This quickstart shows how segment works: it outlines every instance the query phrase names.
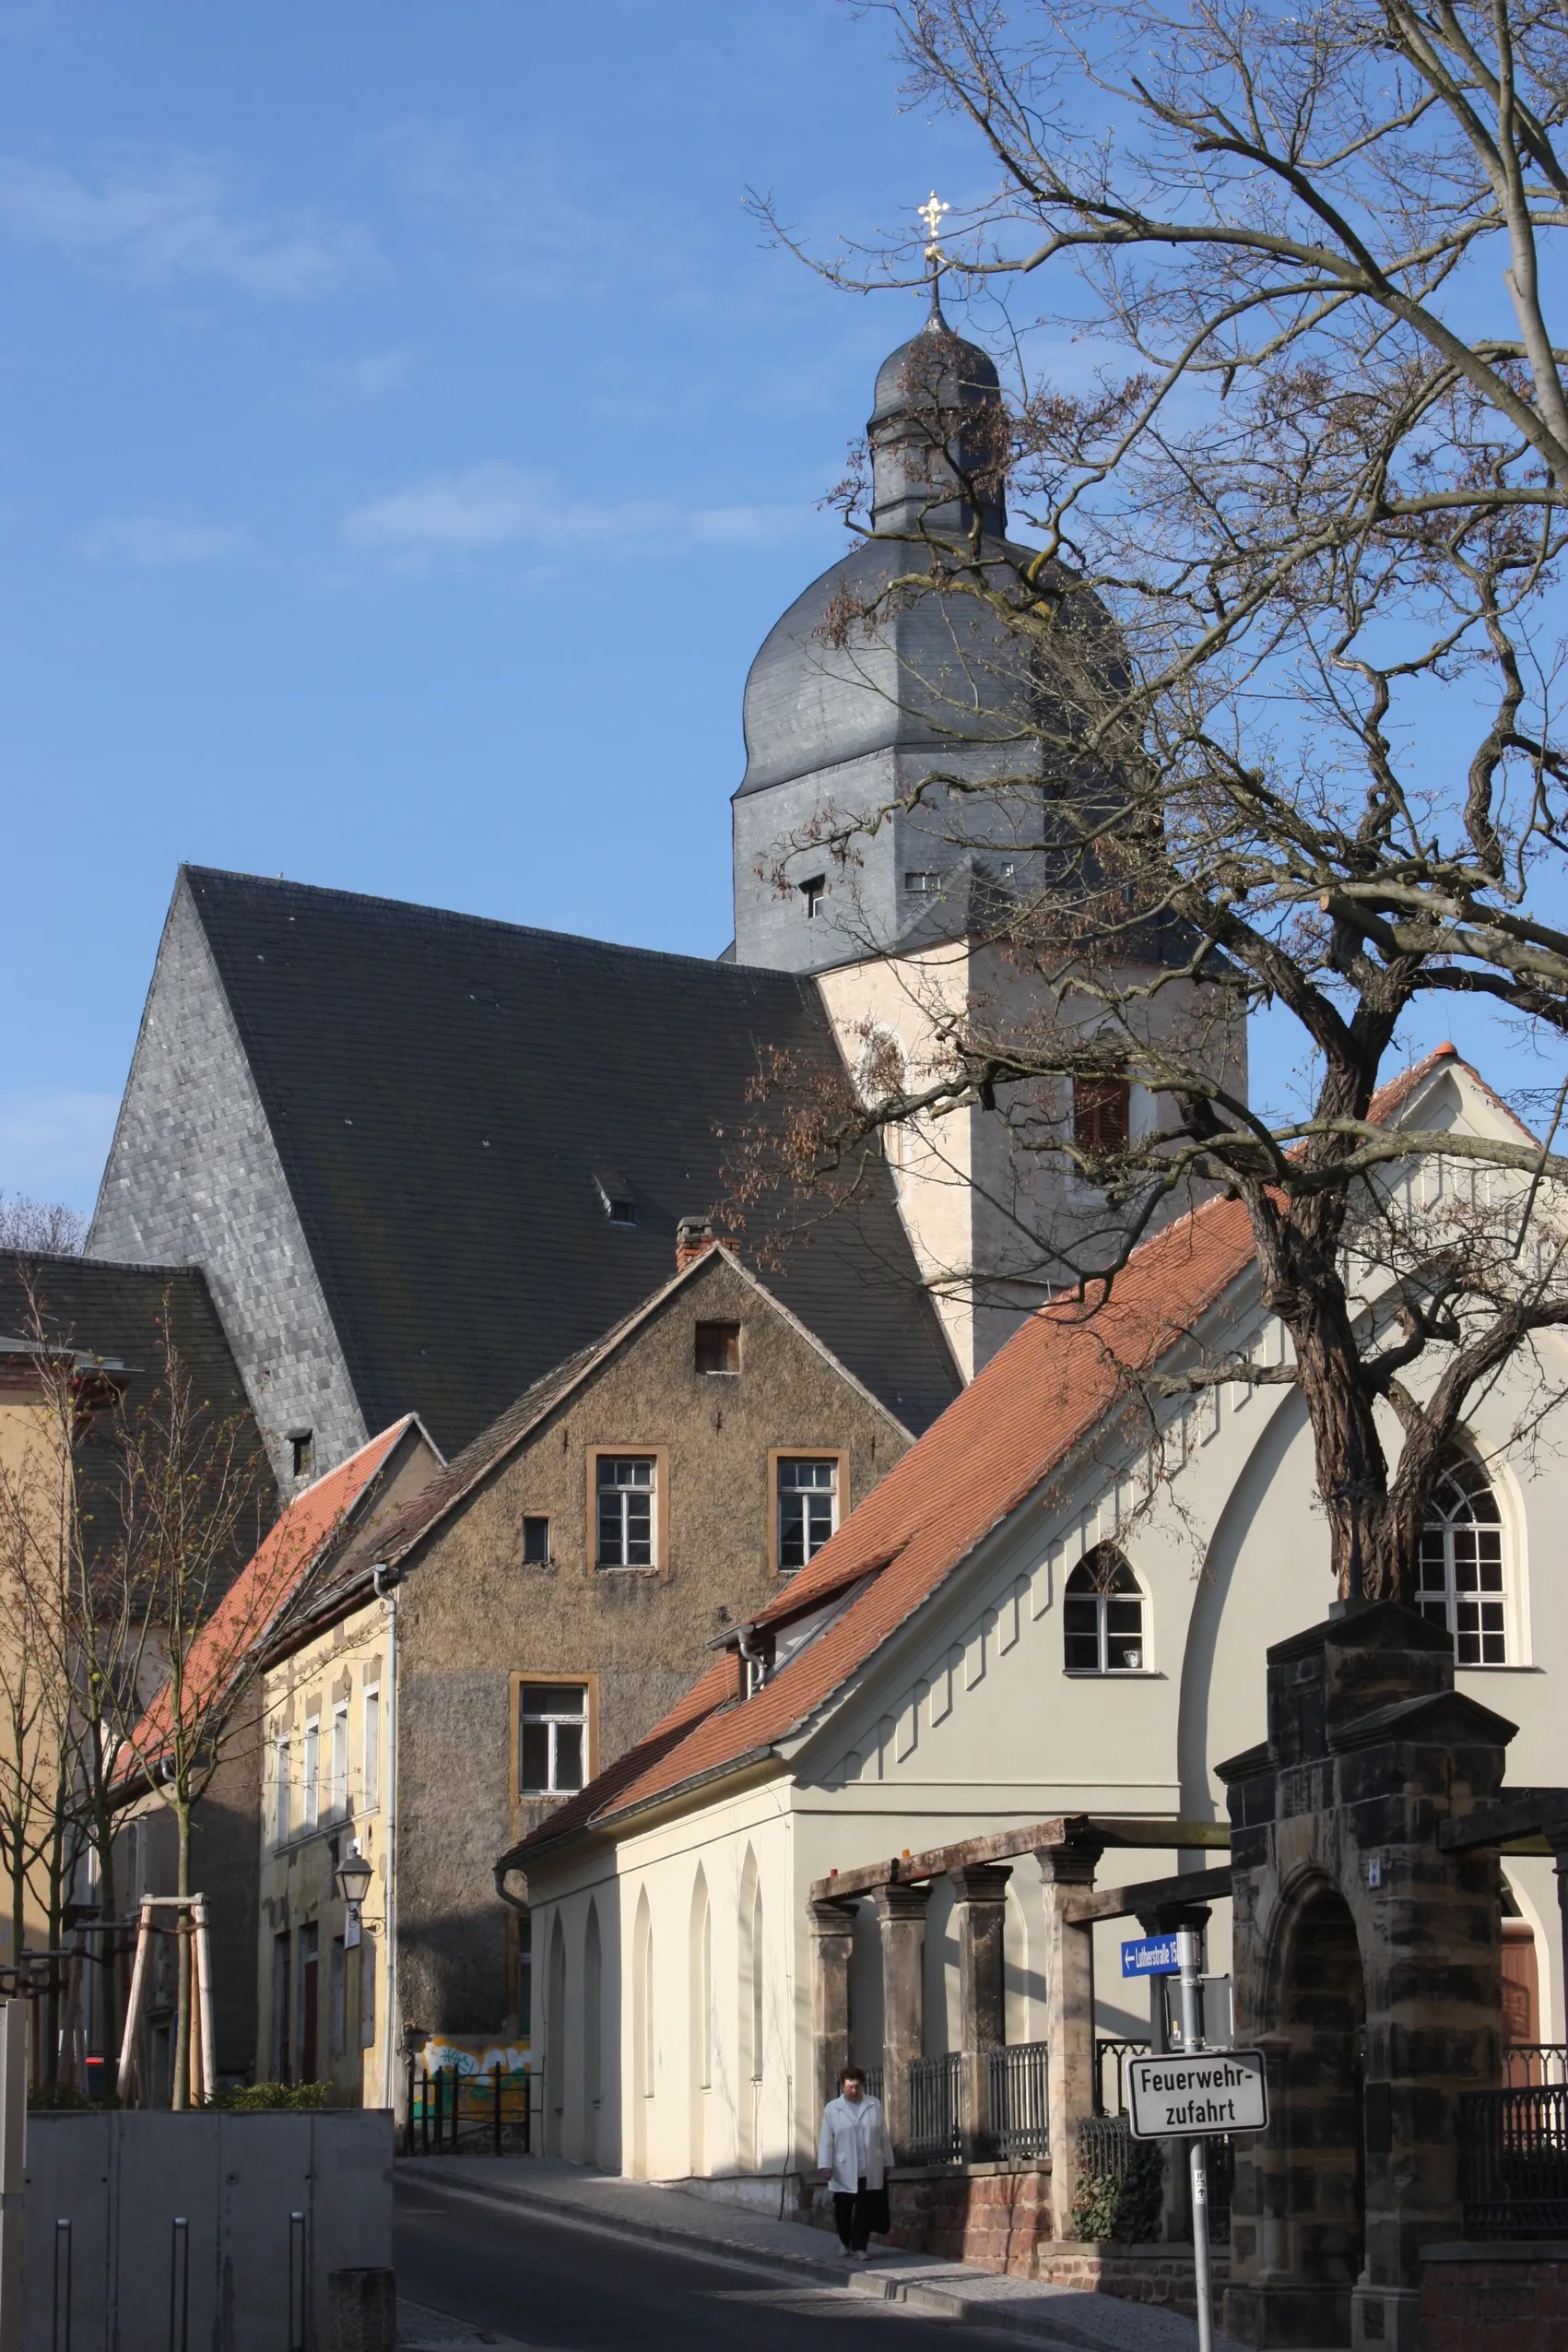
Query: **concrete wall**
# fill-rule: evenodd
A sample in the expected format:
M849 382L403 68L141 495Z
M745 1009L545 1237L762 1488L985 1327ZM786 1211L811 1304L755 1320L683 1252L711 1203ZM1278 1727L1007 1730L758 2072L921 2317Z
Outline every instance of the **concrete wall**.
M303 2352L326 2352L326 2291L331 2270L392 2264L392 2118L379 2112L163 2114L126 2111L29 2116L24 2223L22 2352L61 2352L64 2346L114 2346L114 2352L271 2352L302 2341Z
M336 1466L368 1436L277 1151L185 875L181 875L168 918L87 1247L88 1256L159 1264L197 1263L203 1267L285 1495L295 1486L286 1433L296 1426L314 1431L313 1476Z

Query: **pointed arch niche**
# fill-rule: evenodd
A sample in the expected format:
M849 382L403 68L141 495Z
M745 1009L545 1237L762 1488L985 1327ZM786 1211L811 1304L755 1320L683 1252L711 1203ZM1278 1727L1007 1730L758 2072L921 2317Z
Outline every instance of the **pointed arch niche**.
M741 2169L758 2171L762 2166L761 2118L766 2070L764 1914L760 1875L753 1849L748 1844L741 1878L738 1910L739 1964L737 1981L737 2101Z
M646 1887L640 1890L632 1938L632 2061L631 2104L633 2178L648 2178L650 2123L656 2082L656 2054L654 2020L654 1935Z
M690 1998L689 2066L690 2118L690 2170L694 2178L706 2173L711 2142L710 2116L714 2071L714 2039L713 1947L713 1914L704 1869L699 1864L693 1885L690 1921L689 1978Z
M601 2160L601 2123L603 2084L603 1959L601 1932L596 1900L590 1898L584 1942L583 2058L584 2064L582 2151L586 2161L596 2166Z

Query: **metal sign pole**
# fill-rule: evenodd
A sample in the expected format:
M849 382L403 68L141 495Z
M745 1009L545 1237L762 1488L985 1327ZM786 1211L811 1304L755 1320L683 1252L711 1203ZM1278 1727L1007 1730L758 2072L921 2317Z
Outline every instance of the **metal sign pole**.
M1189 2157L1198 2352L1213 2352L1206 2144L1200 2136L1189 2141ZM1184 2051L1189 2055L1204 2049L1203 2034L1200 1935L1193 1929L1180 1929L1176 1939L1181 1993Z

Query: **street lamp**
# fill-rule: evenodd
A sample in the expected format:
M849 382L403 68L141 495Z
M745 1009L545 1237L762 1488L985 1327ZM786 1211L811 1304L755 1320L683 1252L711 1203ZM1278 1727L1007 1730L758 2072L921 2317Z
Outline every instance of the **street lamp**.
M337 1888L347 1905L356 1913L368 1894L373 1874L371 1862L357 1851L350 1852L343 1861L335 1874Z

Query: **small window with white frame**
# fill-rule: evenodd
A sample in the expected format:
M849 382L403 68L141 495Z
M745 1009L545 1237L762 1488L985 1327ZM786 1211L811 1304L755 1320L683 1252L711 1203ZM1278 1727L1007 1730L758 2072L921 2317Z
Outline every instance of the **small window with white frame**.
M1478 1459L1456 1448L1451 1454L1429 1506L1420 1546L1416 1601L1420 1613L1452 1635L1458 1665L1503 1665L1509 1662L1507 1569L1503 1517L1485 1469Z
M379 1684L371 1684L363 1690L361 1703L361 1791L363 1807L368 1811L379 1808L381 1791L381 1762L382 1731L381 1693Z
M334 1705L331 1724L330 1775L328 1796L329 1812L336 1817L348 1811L349 1708L348 1701L345 1699Z
M793 1574L809 1564L835 1532L838 1522L839 1465L837 1457L780 1456L777 1465L777 1563L780 1575Z
M584 1684L523 1682L519 1685L518 1751L518 1793L525 1798L570 1794L584 1786L587 1761L588 1691Z
M1137 1577L1124 1554L1111 1542L1095 1545L1070 1574L1063 1592L1064 1662L1067 1673L1102 1676L1145 1672L1148 1654L1144 1596Z
M317 1826L320 1801L320 1722L319 1714L307 1719L304 1736L304 1764L302 1786L301 1826L305 1830L312 1830Z
M291 1807L291 1739L284 1734L274 1741L274 1845L280 1848L288 1843L292 1832Z
M595 1563L601 1568L653 1567L654 1564L655 1459L652 1456L616 1456L605 1454L597 1460L595 1483L596 1519Z

